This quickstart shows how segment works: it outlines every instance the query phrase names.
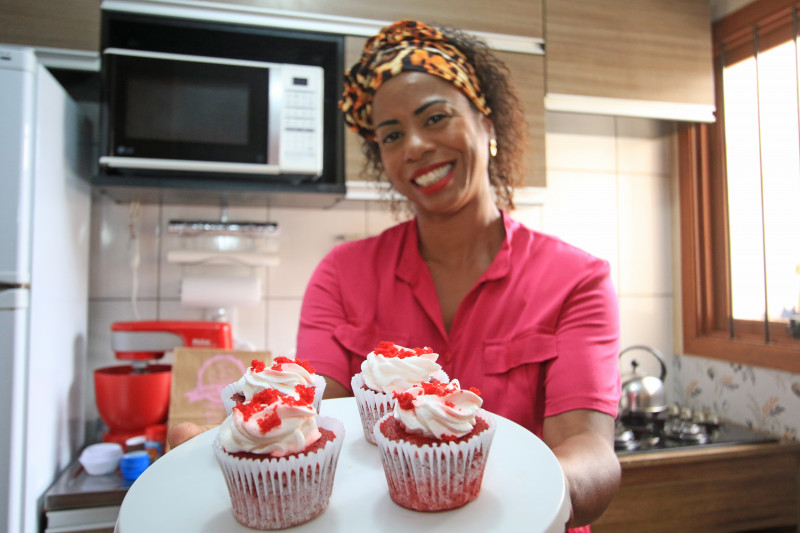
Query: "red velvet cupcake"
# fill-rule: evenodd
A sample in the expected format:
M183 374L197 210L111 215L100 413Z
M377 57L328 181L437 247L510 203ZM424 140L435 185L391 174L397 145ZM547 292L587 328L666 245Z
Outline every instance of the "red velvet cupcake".
M249 402L237 404L230 415L223 423L213 444L214 452L225 478L236 520L247 527L263 530L283 529L309 521L320 515L327 507L331 496L336 467L344 436L344 425L336 419L318 416L312 405L314 393L310 387L302 391L299 399L272 389L256 393Z
M436 361L438 356L430 347L409 349L384 340L369 354L361 365L362 371L351 378L351 384L361 420L365 438L368 442L375 444L373 429L376 422L387 413L392 411L394 404L393 393L402 391L415 384L436 380L446 382L449 378Z
M496 427L495 418L480 407L482 401L475 390L461 390L457 379L447 384L435 383L416 385L399 394L395 394L396 402L392 413L385 415L375 426L373 431L379 449L391 499L401 506L418 511L438 511L460 507L474 500L479 494L486 462Z

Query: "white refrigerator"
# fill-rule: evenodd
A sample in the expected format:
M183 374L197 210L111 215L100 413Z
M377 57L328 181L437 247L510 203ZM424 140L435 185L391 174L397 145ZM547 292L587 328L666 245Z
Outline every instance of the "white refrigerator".
M83 404L86 364L90 188L86 178L91 171L91 127L77 106L46 68L38 63L33 49L0 44L0 531L34 533L41 528L41 499L47 488L82 448L84 436Z

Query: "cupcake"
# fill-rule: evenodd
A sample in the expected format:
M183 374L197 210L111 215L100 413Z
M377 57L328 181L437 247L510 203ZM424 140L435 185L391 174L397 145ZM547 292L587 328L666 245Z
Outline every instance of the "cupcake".
M496 428L496 420L487 412L480 408L482 401L476 389L462 390L457 380L447 383L422 383L396 395L396 401L393 411L382 417L373 429L392 500L403 507L419 511L438 511L460 507L475 499L480 491L485 465Z
M344 425L334 418L318 416L312 404L314 393L313 388L300 386L300 399L272 388L255 393L250 401L237 403L220 427L219 433L212 446L227 485L235 519L247 527L263 530L288 528L314 519L327 508L332 490L336 467L344 436Z
M391 412L394 405L393 393L404 391L413 385L433 380L448 381L447 376L436 361L439 357L430 347L409 349L383 340L366 358L361 367L362 371L352 377L351 384L359 411L366 440L375 445L373 426L385 414Z
M225 387L222 391L221 396L227 414L231 415L231 410L236 403L248 401L252 398L254 394L268 388L276 389L285 394L297 396L295 389L299 385L306 387L313 387L315 391L313 404L318 413L326 384L325 378L314 373L314 368L306 361L299 361L282 356L274 358L268 367L266 363L255 359L251 361L251 365L239 380Z

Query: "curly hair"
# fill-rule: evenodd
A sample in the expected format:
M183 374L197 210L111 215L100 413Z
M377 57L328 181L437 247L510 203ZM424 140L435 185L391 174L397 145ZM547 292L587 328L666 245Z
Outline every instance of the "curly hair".
M498 149L496 156L490 158L488 169L490 184L494 190L495 201L499 208L507 211L514 210L513 194L515 189L521 185L525 174L525 155L527 148L527 123L522 105L517 95L515 86L507 66L493 54L486 43L478 37L448 26L438 26L439 30L459 49L463 52L474 67L491 113L488 117L494 125ZM361 150L366 160L361 173L364 177L378 181L386 181L378 143L374 141L363 140ZM392 211L398 215L413 215L413 206L395 195L390 200Z

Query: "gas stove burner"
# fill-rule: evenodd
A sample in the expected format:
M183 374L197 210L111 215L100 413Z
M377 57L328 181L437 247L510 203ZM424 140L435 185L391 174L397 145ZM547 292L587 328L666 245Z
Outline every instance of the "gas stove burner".
M712 439L714 431L719 428L719 422L716 417L700 412L694 412L688 408L677 409L677 408L670 409L670 417L666 422L664 426L664 435L668 438L684 442L703 444L707 443Z
M615 450L631 450L639 446L635 439L633 431L627 428L618 420L615 423L615 437L614 442Z
M673 439L683 442L688 442L702 444L708 443L711 440L712 436L707 430L699 424L690 424L675 428L667 426L664 431L664 436L669 439Z
M767 435L760 434L750 429L730 424L722 424L715 415L673 405L666 411L658 414L636 415L627 414L619 418L615 424L615 450L618 455L671 450L694 447L766 442L773 442L777 439Z
M646 426L629 426L620 420L617 420L615 424L615 450L633 450L643 446L653 446L657 444L660 439L659 434L654 431L652 427Z
M635 440L631 439L632 440L619 440L615 438L614 447L615 451L630 451L635 450L639 447L639 443Z

